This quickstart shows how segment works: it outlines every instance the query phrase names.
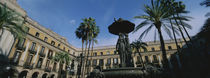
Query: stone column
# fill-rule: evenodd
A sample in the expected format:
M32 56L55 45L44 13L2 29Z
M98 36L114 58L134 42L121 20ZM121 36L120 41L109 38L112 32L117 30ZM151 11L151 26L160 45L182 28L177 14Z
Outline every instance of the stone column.
M162 64L160 55L158 55L159 63L160 67L162 67Z
M167 55L168 60L169 64L169 68L172 69L173 67L170 60L170 55Z
M106 69L107 59L104 59L103 69Z
M136 63L137 57L138 56L134 56L133 59L134 67L137 67Z
M43 60L42 67L42 69L44 69L47 61L47 56L49 51L50 50L46 48L45 56Z
M0 46L1 48L4 44L3 43L5 42L6 38L7 37L9 32L3 28L2 30L4 30L3 34L1 36L0 42Z
M8 56L10 50L14 42L14 38L12 34L10 32L8 36L7 37L7 38L5 42L5 45L2 47L5 47L5 51L4 51L7 56Z
M182 65L181 64L180 59L178 54L176 54L176 57L179 68L181 68Z
M153 61L153 59L151 54L150 58L151 64Z
M28 51L30 43L29 39L26 44L26 47L24 51L21 56L21 58L19 64L19 65L23 66L24 62L24 60Z
M112 68L114 63L113 62L114 58L111 58L111 62L110 65L111 63L110 67Z
M33 67L37 66L36 65L37 59L39 59L38 56L40 48L40 46L38 46L37 49L36 55L34 57L33 64L34 66Z

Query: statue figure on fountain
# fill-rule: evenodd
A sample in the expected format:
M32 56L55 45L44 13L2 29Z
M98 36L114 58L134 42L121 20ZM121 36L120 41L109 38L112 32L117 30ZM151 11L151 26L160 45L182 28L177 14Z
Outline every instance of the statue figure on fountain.
M133 65L131 56L131 52L128 36L128 34L123 33L119 33L119 38L117 42L116 49L120 56L120 63L121 61L120 67L132 67Z

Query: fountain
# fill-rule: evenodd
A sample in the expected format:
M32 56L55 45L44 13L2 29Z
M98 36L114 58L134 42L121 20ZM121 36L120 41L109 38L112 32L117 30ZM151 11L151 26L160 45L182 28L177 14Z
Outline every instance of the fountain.
M115 68L102 70L103 73L105 78L141 78L142 76L142 68L134 68L133 61L131 55L132 57L132 52L130 46L128 35L128 34L134 30L135 24L131 23L130 21L124 20L121 18L120 17L117 21L115 18L115 22L112 23L108 28L110 33L114 34L115 35L119 36L116 46L116 50L118 53L120 57L120 65L119 67L121 68Z

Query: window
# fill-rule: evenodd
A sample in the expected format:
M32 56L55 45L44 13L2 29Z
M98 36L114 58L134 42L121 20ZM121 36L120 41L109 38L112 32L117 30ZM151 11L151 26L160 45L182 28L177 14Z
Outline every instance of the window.
M35 35L36 37L40 37L38 36L40 35L37 31Z
M50 67L49 66L50 60L47 60L46 64L46 68Z
M18 42L18 47L23 47L25 42L25 39L24 38L20 38Z
M97 65L97 59L93 59L93 65Z
M92 63L89 63L92 61L88 60L87 62L87 66L88 66Z
M75 55L75 52L73 52L73 55Z
M110 55L110 53L111 52L107 51L107 55Z
M31 63L33 56L34 55L29 55L27 59L26 64L29 65Z
M172 50L172 47L170 46L168 46L168 50Z
M103 52L100 52L100 55L103 55Z
M97 56L97 53L95 53L92 55Z
M64 52L65 51L65 47L63 47Z
M35 51L36 43L34 42L32 42L32 45L30 50Z
M58 63L54 62L53 71L56 71L57 64Z
M114 64L118 64L118 58L114 58L114 60L113 58L114 62L113 60Z
M162 50L161 46L159 46L160 50Z
M45 48L46 47L42 46L40 53L44 53Z
M21 54L20 52L15 52L15 54L13 60L14 63L18 63L20 58Z
M104 60L102 59L99 60L99 65L102 66L103 66L104 62Z
M52 57L53 53L52 50L49 50L48 57Z
M51 41L51 45L55 45L55 42L53 41Z
M146 63L149 63L149 59L148 56L145 56L145 59Z
M150 48L153 50L151 51L155 51L155 48L154 47Z
M137 62L141 62L140 59L141 61L141 57L139 56L137 56Z
M48 38L46 37L45 36L44 41L46 41L47 43Z
M71 50L68 50L68 54L70 51Z
M60 46L60 44L58 44L58 49Z
M29 32L30 28L29 27L25 27L26 32Z
M158 60L156 55L153 55L153 58L156 63Z
M108 58L107 60L107 64L110 65L111 63L111 58Z
M37 65L37 68L41 68L41 66L43 61L42 57L41 59L40 57Z
M117 51L114 51L114 54L117 54Z

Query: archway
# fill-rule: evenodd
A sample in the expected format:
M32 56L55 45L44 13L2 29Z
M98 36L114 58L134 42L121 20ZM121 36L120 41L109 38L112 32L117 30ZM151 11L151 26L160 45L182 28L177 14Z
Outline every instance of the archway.
M38 78L38 74L40 74L38 72L34 72L32 76L32 78Z
M19 74L18 78L26 78L27 76L28 71L23 71Z
M42 75L42 78L47 78L47 73L46 73Z
M54 78L55 75L53 73L50 78Z

